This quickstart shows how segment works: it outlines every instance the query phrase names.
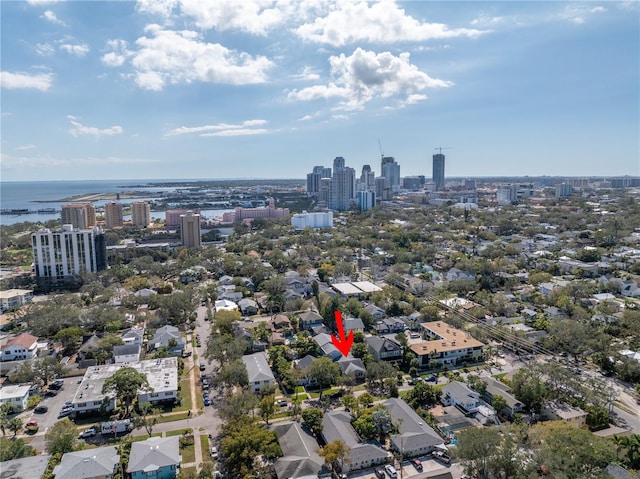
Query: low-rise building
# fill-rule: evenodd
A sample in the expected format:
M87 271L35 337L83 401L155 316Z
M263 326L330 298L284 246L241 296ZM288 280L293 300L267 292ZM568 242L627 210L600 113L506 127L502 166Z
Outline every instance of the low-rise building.
M165 326L157 329L153 337L149 342L149 350L155 350L164 347L168 348L169 354L176 356L181 356L186 344L184 337L180 333L179 329L170 325Z
M429 453L439 446L445 444L443 440L434 429L425 422L404 400L397 398L390 398L383 403L391 416L393 424L398 425L398 433L391 436L391 445L394 450L402 454L403 457L413 457Z
M131 446L131 450L127 470L132 479L176 479L181 461L178 436L170 436L168 437L152 437L144 441L134 442Z
M31 302L33 297L33 291L24 289L8 289L10 290L0 291L0 314L6 311L12 310Z
M365 338L365 342L371 354L376 361L385 361L394 363L398 363L402 361L403 351L403 347L396 341L386 337L380 336L371 336Z
M263 387L273 385L275 384L275 378L266 358L266 354L262 352L252 354L243 356L242 359L247 369L249 385L254 393L258 393Z
M302 428L300 424L296 422L288 422L271 425L270 429L274 431L278 437L278 441L284 456L276 460L274 467L278 479L295 479L320 478L331 477L331 472L327 467L323 458L319 456L318 452L319 448L318 442L308 430Z
M3 479L41 479L46 471L51 455L49 454L43 454L39 455L27 457L2 462L0 465L1 475Z
M308 311L299 315L299 322L301 329L309 331L315 327L323 325L323 317L315 311Z
M29 396L30 386L28 385L8 385L0 388L0 404L10 404L13 408L14 411L19 412L26 409Z
M498 395L505 399L506 407L501 411L497 411L508 417L512 417L516 413L523 411L525 405L514 397L510 389L507 385L492 377L483 377L482 379L487 385L486 389L482 396L484 400L493 405L494 400Z
M92 449L70 452L64 454L60 463L54 468L53 472L55 479L111 479L114 475L119 465L120 457L115 446L106 446Z
M114 346L113 351L113 355L115 363L126 363L135 362L139 360L141 349L141 344L125 344L123 345Z
M0 360L7 361L21 360L35 358L37 351L37 337L26 333L22 333L6 341L0 349L1 353Z
M151 391L140 391L137 397L139 402L150 402L154 404L165 402L174 402L177 397L178 387L178 367L177 358L173 357L141 361L124 364L114 364L94 366L88 368L72 401L74 412L81 414L95 413L103 407L103 402L106 411L114 410L116 403L115 396L102 394L102 390L105 380L111 376L124 366L131 367L146 375Z
M556 401L549 401L542 404L541 411L541 416L543 420L560 420L566 422L566 423L578 428L584 427L586 424L587 413L579 407L574 407L562 402Z
M454 366L465 362L468 363L480 361L482 357L483 350L485 345L472 337L465 332L455 328L442 321L435 321L421 324L423 336L428 339L418 343L411 344L410 348L417 356L419 361L420 367L424 368L428 367L431 360L435 360L441 366Z

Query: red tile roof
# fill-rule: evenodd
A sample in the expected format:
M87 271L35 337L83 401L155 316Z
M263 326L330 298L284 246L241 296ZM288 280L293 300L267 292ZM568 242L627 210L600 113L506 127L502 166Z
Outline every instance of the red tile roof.
M23 333L13 338L9 339L2 349L6 348L13 345L21 346L28 349L37 341L37 337L26 333Z

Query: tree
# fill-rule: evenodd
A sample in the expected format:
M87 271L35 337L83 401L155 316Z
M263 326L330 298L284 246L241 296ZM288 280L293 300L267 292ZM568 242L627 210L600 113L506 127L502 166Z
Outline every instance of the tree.
M238 419L253 412L258 403L258 398L253 392L247 389L239 389L230 394L226 395L219 410L220 416L227 422Z
M415 408L421 407L428 408L432 407L440 401L441 391L424 382L419 382L414 387L414 388L406 393L406 402Z
M382 361L379 362L375 361L370 361L366 367L366 378L369 383L369 387L383 389L384 384L384 380L390 378L395 379L397 373L397 369L389 363Z
M514 375L511 382L511 385L514 395L530 409L540 410L541 404L548 394L546 386L539 371L533 368L525 367L521 367Z
M217 381L230 387L235 386L239 386L243 387L248 385L248 373L245 365L240 359L236 359L227 363L223 363L218 374L215 379Z
M0 437L0 462L32 456L36 455L36 452L34 448L26 444L22 438L15 438L9 439L4 437Z
M242 319L239 311L237 310L229 311L231 310L221 310L215 312L215 326L218 330L219 334L224 335L233 335L233 323Z
M493 395L493 400L491 404L497 413L499 414L507 407L507 403L505 398L498 394L494 396Z
M23 426L23 422L21 418L17 417L15 417L8 421L7 426L9 430L13 432L13 436L15 437L20 430L21 430Z
M470 428L458 432L457 456L464 468L465 473L471 476L481 479L489 479L489 468L491 458L499 446L501 441L499 428Z
M275 412L275 395L269 394L262 398L259 405L261 417L265 420L266 424L269 425L269 420Z
M319 455L324 458L326 463L330 466L331 470L335 470L335 466L336 464L339 471L342 471L345 461L349 461L348 456L350 451L350 447L346 446L342 441L338 439L326 445L319 450Z
M0 406L0 429L5 437L6 433L6 430L8 427L10 419L8 417L13 411L13 406L8 403L2 403Z
M85 333L84 329L78 326L72 326L58 331L54 337L55 340L60 341L62 345L67 353L74 351L77 347L80 340Z
M77 439L77 427L67 418L57 421L54 425L49 428L45 434L45 442L47 451L51 454L62 454L80 449L82 445Z
M12 374L10 378L12 382L26 382L39 385L45 387L52 380L65 373L65 369L53 356L46 356L46 357L28 362L21 363Z
M322 399L323 389L335 384L340 374L339 366L326 356L314 360L310 365L307 372L307 376L310 380L315 379L320 388L320 400Z
M314 435L319 436L322 431L322 427L323 413L321 409L313 407L302 410L302 418L305 424L307 425Z
M160 411L158 408L154 408L150 402L143 402L138 404L138 410L139 414L135 415L133 419L134 426L139 429L144 427L150 438L154 427L157 424L160 417Z
M374 411L371 416L371 422L378 434L379 439L382 444L385 438L391 431L393 427L392 419L388 411L384 408L381 408Z
M148 380L145 374L137 371L134 367L125 366L116 371L111 377L107 378L103 384L102 393L105 394L114 393L117 399L122 402L125 407L123 417L128 417L134 402L139 392L152 392L153 390L149 384Z

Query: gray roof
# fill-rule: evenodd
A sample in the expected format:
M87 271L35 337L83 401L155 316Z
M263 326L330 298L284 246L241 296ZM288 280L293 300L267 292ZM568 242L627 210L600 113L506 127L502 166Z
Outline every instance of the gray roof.
M135 354L139 355L141 347L140 344L126 344L122 345L114 346L113 351L113 356L131 355Z
M321 321L324 319L321 315L314 311L309 311L299 315L299 318L301 322L310 322Z
M249 383L253 383L258 381L275 380L273 373L269 366L266 358L266 354L262 352L258 352L250 355L243 356L242 358L247 370Z
M62 457L61 463L54 468L54 474L56 479L85 479L112 475L120 459L115 446L108 446L98 448L66 453Z
M283 452L283 457L278 459L275 464L276 473L278 478L296 479L310 477L317 478L320 472L327 472L324 459L318 455L319 446L315 438L305 429L299 423L291 422L287 422L271 426L271 429L276 432L279 444Z
M522 403L515 398L511 393L510 388L505 384L491 377L481 379L487 384L486 391L494 397L498 395L502 396L505 400L508 407L513 408L518 405L522 406Z
M365 342L370 349L379 353L379 354L385 351L396 351L402 349L401 345L395 341L390 339L386 337L375 336L365 337Z
M362 373L366 373L366 369L361 359L355 358L349 354L348 358L343 356L337 361L343 375L351 373L355 373L360 370Z
M361 463L368 460L374 460L383 459L388 457L389 453L383 449L373 441L364 443L360 441L360 438L351 424L351 415L344 411L336 411L325 414L322 422L323 426L322 434L328 444L336 440L341 440L345 445L351 448L349 455L352 463Z
M180 334L179 329L173 326L167 325L156 330L154 336L149 343L156 348L164 346L168 346L170 340L175 339L178 346L185 345L185 340Z
M181 458L179 452L179 436L163 437L152 437L144 441L136 442L132 443L128 467L126 472L142 471L147 472L156 471L162 467L180 464Z
M397 398L390 398L383 403L392 417L394 424L398 425L399 430L399 434L391 436L391 440L394 446L398 450L402 449L411 450L423 447L434 447L439 444L444 444L443 440L434 429L425 422L404 400Z
M1 477L4 479L40 479L46 470L50 457L49 453L44 455L40 455L0 462Z
M465 384L459 381L452 381L445 386L443 390L445 394L447 393L451 396L459 400L463 400L464 398L468 398L476 400L479 396L479 394L471 389Z
M347 333L352 330L364 330L365 328L362 319L358 318L347 318L343 321L345 333Z
M311 364L311 363L317 359L317 358L311 355L308 355L296 361L297 367L302 370L306 370Z

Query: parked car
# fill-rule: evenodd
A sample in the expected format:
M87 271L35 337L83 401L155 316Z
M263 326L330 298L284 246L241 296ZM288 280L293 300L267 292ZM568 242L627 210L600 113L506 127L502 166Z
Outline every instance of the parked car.
M384 479L386 476L383 467L377 467L376 469L375 467L374 473L377 479Z
M49 389L45 394L46 397L54 397L58 394L58 390L53 389Z
M25 428L27 432L33 433L37 432L37 431L39 427L37 421L33 420L31 420L26 423Z
M48 410L47 406L44 406L40 405L42 406L38 406L34 409L34 413L39 414L44 414L44 413L48 412Z
M212 458L213 459L215 460L218 459L218 451L216 447L214 446L212 447L211 448L210 454Z
M60 379L54 381L49 385L49 389L53 389L57 390L62 389L64 385L64 381Z
M73 408L64 408L59 412L58 419L60 419L69 416L74 412Z
M286 407L288 404L286 400L282 399L280 400L278 400L277 403L280 407Z
M206 368L206 366L204 362L201 362L199 365L199 369L200 371L204 371Z
M191 356L192 355L192 351L189 351L183 350L182 355L183 358L187 358Z
M433 375L431 375L424 378L425 383L426 382L438 382L438 380L437 376Z
M93 427L92 427L88 429L79 434L79 438L83 439L86 438L92 437L96 435L98 431L97 432L97 428Z
M389 464L385 465L385 471L389 476L391 478L396 478L397 476L397 471L393 465Z
M422 464L420 460L421 459L414 458L410 460L412 464L417 471L422 472L423 468Z
M205 396L204 399L204 405L206 406L210 406L211 404L210 398L207 396Z
M433 458L447 465L451 464L451 457L445 452L439 449L438 449L432 452L432 454Z

